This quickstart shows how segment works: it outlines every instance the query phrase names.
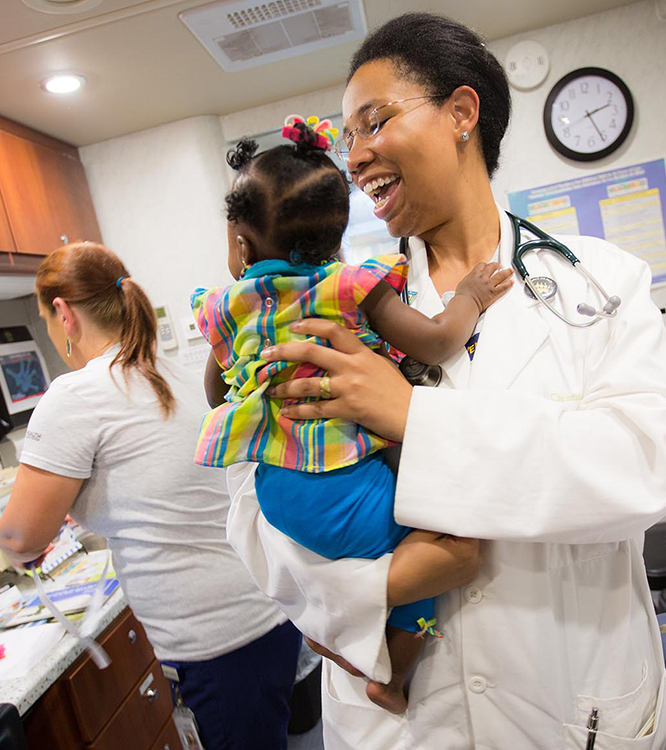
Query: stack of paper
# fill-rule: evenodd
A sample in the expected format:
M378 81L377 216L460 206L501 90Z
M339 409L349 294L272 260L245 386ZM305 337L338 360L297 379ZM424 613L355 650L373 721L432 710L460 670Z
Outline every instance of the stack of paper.
M61 567L50 581L44 585L49 598L63 613L70 614L84 611L89 603L104 569L109 553L106 549L84 555L80 554ZM7 592L0 596L0 628L10 628L32 622L50 619L50 614L41 602L36 592L32 591L24 593L14 591L11 595ZM114 572L110 567L102 592L104 600L113 594L119 584Z
M0 680L3 681L28 676L33 668L45 658L65 633L63 626L57 623L51 623L0 632Z

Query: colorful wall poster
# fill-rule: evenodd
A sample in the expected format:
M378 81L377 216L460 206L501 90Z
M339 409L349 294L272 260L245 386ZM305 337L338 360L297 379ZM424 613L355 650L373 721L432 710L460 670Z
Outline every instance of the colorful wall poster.
M508 193L511 212L531 221L549 234L575 234L596 236L607 240L645 260L652 270L653 285L666 283L666 175L665 159L660 159L631 166L583 176L571 180L515 192Z

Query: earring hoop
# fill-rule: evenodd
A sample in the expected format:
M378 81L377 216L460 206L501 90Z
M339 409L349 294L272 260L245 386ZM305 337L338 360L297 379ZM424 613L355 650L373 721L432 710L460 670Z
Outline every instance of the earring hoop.
M66 337L66 355L69 359L71 357L72 351L71 341L69 337Z
M469 141L469 134L467 131L463 131L461 134L461 141L465 142Z

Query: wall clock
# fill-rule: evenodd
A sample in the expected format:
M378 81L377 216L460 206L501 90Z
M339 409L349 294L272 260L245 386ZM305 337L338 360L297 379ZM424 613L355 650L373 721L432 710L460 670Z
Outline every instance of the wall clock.
M626 84L615 74L602 68L588 67L572 71L557 82L549 93L544 108L543 117L546 136L552 147L565 157L579 161L590 161L600 159L612 153L624 143L630 131L634 116L633 98Z

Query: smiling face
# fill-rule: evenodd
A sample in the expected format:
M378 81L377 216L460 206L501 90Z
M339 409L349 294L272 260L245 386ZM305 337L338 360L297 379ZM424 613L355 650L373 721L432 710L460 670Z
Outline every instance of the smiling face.
M455 109L450 98L444 102L418 98L429 94L422 86L402 77L389 59L371 61L360 67L349 82L343 98L343 113L345 132L353 131L358 125L359 116L365 112L397 100L414 99L379 111L380 128L376 134L365 139L356 133L349 154L347 166L354 183L375 201L375 216L386 222L389 233L393 236L420 236L445 223L451 216L451 198L455 194L461 175L457 147L459 137Z

